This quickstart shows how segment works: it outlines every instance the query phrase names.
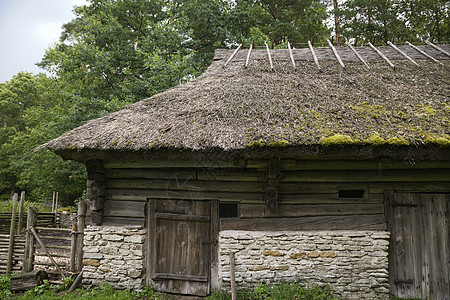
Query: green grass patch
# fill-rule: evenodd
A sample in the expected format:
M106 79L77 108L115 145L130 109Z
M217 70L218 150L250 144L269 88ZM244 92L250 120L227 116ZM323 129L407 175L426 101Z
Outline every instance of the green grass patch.
M120 300L173 300L178 298L173 295L167 295L157 292L151 287L145 287L143 291L117 290L106 284L100 287L85 289L78 289L68 295L67 291L73 282L73 277L65 278L63 285L52 285L46 280L39 286L22 293L13 293L9 290L10 282L10 277L4 276L0 276L0 299L11 300L50 300L54 299L67 300L105 300L109 299ZM307 288L297 283L290 284L286 283L272 286L261 284L255 289L238 291L237 296L237 300L284 300L288 299L297 300L335 300L340 299L333 296L330 288L317 286L311 288ZM209 296L204 300L231 300L231 293L223 291L215 291Z
M297 283L290 284L286 283L287 284L280 284L272 286L261 284L256 288L250 291L237 291L237 300L283 300L287 299L298 300L335 300L340 299L333 296L331 289L328 287L317 287L307 288ZM232 299L230 293L222 291L214 291L212 295L206 298L206 300L227 300Z

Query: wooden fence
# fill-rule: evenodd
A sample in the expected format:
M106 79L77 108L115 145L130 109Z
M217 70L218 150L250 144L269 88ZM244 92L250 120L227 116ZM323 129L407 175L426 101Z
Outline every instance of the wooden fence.
M13 203L13 212L9 214L9 225L10 229L9 234L0 234L0 274L9 274L12 272L30 272L35 269L44 269L50 274L58 274L63 278L69 273L76 273L81 271L82 267L82 259L83 237L85 224L86 204L83 200L79 204L79 213L71 228L58 228L54 227L57 223L54 213L38 214L33 207L29 209L26 215L19 211L22 217L16 216L18 197L16 193Z
M54 213L38 213L37 226L42 227L59 227L59 215ZM10 226L12 218L12 212L0 212L0 234L9 234L10 230ZM19 219L22 219L21 226L21 230L24 230L25 228L27 217L27 213L23 213L21 218L20 214L15 216L15 224L19 224Z
M23 262L23 258L25 246L25 239L23 235L16 235L14 239L14 245L13 249L11 267L10 272L18 272L22 270ZM6 234L0 234L0 274L6 274L8 270L7 271L8 263L8 256L9 248L10 236Z

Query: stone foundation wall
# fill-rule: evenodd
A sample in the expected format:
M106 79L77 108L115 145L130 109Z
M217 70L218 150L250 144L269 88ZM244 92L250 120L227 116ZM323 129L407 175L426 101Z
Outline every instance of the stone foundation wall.
M146 230L141 227L122 227L92 226L86 226L83 252L84 250L83 261L84 265L83 284L94 285L99 285L103 283L108 283L119 289L130 288L128 289L141 290L144 284L144 247Z
M371 231L343 231L275 232L234 231L220 231L220 264L219 279L222 288L228 289L230 285L229 260L229 252L235 252L235 275L237 288L254 288L260 283L272 284L278 282L304 282L307 286L320 285L329 285L335 294L347 299L389 299L388 270L388 256L389 232Z

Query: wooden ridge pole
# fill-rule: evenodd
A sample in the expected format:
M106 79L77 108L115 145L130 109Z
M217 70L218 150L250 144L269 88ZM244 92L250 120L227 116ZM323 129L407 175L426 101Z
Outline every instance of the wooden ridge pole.
M345 65L339 55L336 49L329 39L327 39L327 41L330 47L333 52L334 55L343 69L345 69Z
M7 263L7 267L6 274L9 275L12 269L12 264L14 248L15 225L16 214L18 202L18 193L14 193L13 200L13 208L11 222L10 231L10 235L8 252Z
M408 45L426 57L443 66L444 64L439 61L424 51L410 43L409 41L406 41L407 46Z
M382 58L388 63L391 68L395 69L395 65L380 51L372 44L369 41L368 44L381 58Z
M370 70L370 66L368 64L363 58L349 42L347 41L346 43L347 45L353 52L360 61Z
M315 63L318 68L319 71L322 72L322 70L319 64L319 62L317 58L316 54L312 45L310 41L308 39L308 42L309 48L311 52Z
M450 53L449 53L443 49L432 43L428 41L426 41L427 44L431 46L435 49L441 52L447 56L450 57Z
M25 197L25 191L22 191L21 194L19 208L19 214L18 225L18 229L17 233L20 235L22 233L23 221L23 212Z
M250 56L253 46L251 43L247 54L245 66L245 68L248 68Z
M410 57L404 52L392 43L392 42L389 41L386 43L399 53L410 61L415 65L420 68L421 66Z
M229 58L224 65L225 68L231 60L232 60L239 50L241 48L242 44L240 44L234 51L230 57Z
M289 42L288 40L288 48L290 57L294 70L297 70L295 63L295 59L294 61L292 50Z
M268 56L268 57L270 64L271 70L273 71L274 69L272 60L269 48L267 43L265 42L266 49Z

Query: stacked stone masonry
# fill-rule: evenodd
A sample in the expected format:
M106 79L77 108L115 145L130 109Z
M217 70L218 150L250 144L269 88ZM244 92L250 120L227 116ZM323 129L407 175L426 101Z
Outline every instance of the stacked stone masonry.
M144 284L144 246L146 230L141 227L118 227L96 226L89 226L85 229L83 262L84 264L83 284L90 285L100 285L104 283L108 283L119 289L129 288L135 290L141 290Z
M221 287L226 289L230 287L229 258L230 251L235 253L235 272L236 284L238 288L255 288L259 283L272 284L278 282L298 282L303 283L307 286L326 285L330 286L335 294L346 299L389 299L388 270L388 256L389 232L371 231L305 231L277 232L233 231L220 231L220 270L219 275Z

